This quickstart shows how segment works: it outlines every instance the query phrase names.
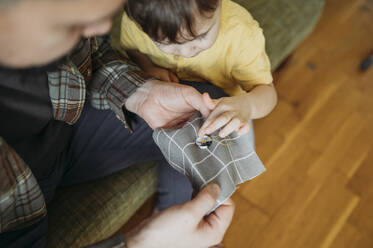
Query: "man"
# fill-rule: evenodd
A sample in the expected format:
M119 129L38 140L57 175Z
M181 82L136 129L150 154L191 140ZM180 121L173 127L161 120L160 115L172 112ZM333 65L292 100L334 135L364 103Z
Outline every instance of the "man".
M137 114L153 128L174 126L186 120L197 110L206 116L210 112L203 103L202 96L192 87L158 81L147 78L135 67L129 65L112 50L105 38L94 37L109 32L112 15L124 5L124 0L0 0L0 111L1 115L0 132L0 207L1 211L0 236L0 245L6 247L45 247L47 228L46 205L52 200L56 187L93 179L118 170L118 161L129 163L142 161L128 155L132 150L139 149L126 140L112 142L104 135L111 135L108 131L119 132L120 137L126 137L136 143L136 138L141 138L141 131L133 136L121 130L122 123L115 120L110 112L97 110L89 107L88 101L98 109L111 109L126 126L132 125L128 120L129 112ZM209 185L192 201L167 209L126 235L125 241L128 248L173 247L208 247L220 242L232 219L234 205L229 201L205 219L204 214L213 206L219 190L217 186ZM156 153L152 149L141 156L149 159ZM123 157L109 156L124 151L128 156Z

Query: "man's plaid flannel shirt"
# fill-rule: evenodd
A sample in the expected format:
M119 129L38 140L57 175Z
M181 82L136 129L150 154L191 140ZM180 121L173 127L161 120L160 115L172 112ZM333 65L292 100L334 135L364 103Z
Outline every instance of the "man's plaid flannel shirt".
M66 62L60 67L58 71L48 72L49 91L54 113L54 118L73 125L79 119L87 98L94 107L100 109L112 109L120 120L128 127L129 123L126 119L125 111L123 107L126 99L140 86L145 83L146 77L137 67L130 65L127 61L111 48L109 39L104 37L82 40L75 50L67 57ZM30 169L15 151L0 136L0 233L23 228L36 222L46 215L46 207L43 195L35 178Z

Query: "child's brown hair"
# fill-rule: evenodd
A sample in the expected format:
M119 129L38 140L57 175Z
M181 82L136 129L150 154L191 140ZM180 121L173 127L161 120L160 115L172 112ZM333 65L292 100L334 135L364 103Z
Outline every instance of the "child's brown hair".
M166 41L172 43L181 43L179 38L182 38L186 40L193 39L198 35L194 30L196 10L202 16L208 18L212 16L212 15L218 7L220 0L128 0L125 6L125 11L129 17L141 26L142 30L154 40L160 42ZM180 28L184 28L188 37L184 37L186 34L180 34Z

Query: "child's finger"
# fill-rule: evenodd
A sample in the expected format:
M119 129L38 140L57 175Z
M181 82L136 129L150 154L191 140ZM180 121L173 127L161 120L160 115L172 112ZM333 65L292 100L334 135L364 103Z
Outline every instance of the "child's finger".
M169 71L169 77L171 82L179 83L179 80L177 76L171 71Z
M238 135L243 135L249 133L250 129L250 125L247 121L247 123L245 123L241 126L237 132Z
M225 138L226 136L239 129L242 124L240 119L236 117L232 119L231 120L227 125L226 123L225 127L219 132L219 136L222 138Z
M218 104L221 102L222 98L214 100L215 99L211 99L208 93L204 93L203 96L204 102L207 107L210 108L210 112L207 119L205 121L199 131L198 135L201 137L206 134L206 128L220 115L224 112L226 112L226 109L220 105Z
M208 117L203 124L199 131L198 135L201 137L205 135L207 133L206 130L210 125L217 117L223 113L223 110L218 107L212 111L208 116Z
M231 121L235 114L234 112L225 112L221 114L217 117L217 118L212 121L211 121L210 125L205 128L204 131L205 134L210 134L214 132L220 128L224 126Z
M221 109L217 108L211 112L208 116L208 117L204 122L198 133L199 136L201 137L205 135L206 134L206 130L221 113L222 115L223 111Z

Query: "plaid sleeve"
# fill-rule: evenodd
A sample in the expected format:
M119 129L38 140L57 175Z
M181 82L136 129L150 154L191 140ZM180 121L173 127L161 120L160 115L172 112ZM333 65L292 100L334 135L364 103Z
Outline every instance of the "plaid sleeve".
M53 109L54 118L65 122L69 124L74 124L78 120L80 116L85 102L86 96L86 86L85 79L75 64L68 58L65 63L66 64L61 65L58 70L46 73L48 77L49 91L50 97Z
M126 110L123 108L126 100L135 92L137 88L143 85L149 78L138 67L131 65L127 59L122 56L111 47L109 37L98 37L92 40L93 43L92 48L93 49L92 60L93 70L92 79L88 86L88 98L94 107L100 109L112 109L120 120L126 123Z
M14 150L0 137L0 233L4 232L17 230L28 226L38 221L42 218L46 216L47 211L43 195L37 182L30 169Z

